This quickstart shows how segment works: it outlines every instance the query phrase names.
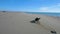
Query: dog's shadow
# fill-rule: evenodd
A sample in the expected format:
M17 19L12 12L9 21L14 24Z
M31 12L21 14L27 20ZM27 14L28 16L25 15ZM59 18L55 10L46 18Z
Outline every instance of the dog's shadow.
M33 21L30 21L30 23L35 23L35 20L31 20Z
M37 21L33 20L29 22L31 23L40 24L40 21L36 22Z

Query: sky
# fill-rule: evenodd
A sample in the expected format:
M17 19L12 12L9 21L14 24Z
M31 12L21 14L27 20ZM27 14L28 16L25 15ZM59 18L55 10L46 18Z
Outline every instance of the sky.
M0 10L5 11L3 10L8 11L18 11L31 12L56 12L60 13L60 0L0 0Z

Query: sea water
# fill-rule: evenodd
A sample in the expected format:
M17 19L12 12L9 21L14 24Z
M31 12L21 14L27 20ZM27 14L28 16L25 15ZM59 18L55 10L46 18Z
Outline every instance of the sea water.
M43 12L27 12L25 13L32 14L42 14L50 16L60 17L60 13L55 13Z

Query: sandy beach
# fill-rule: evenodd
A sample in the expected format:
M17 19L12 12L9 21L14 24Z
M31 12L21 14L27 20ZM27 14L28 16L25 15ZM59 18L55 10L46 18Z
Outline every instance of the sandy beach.
M0 12L0 34L53 34L49 31L54 30L58 33L56 34L60 34L60 19L55 18L55 17L43 15L31 14L24 13L12 12L4 12L6 13ZM42 19L38 20L40 21L40 24L30 23L30 21L35 19L36 17L40 17Z

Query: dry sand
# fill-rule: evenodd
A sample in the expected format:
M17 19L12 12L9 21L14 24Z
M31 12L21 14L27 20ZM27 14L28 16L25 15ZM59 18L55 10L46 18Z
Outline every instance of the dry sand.
M56 34L60 34L60 20L56 19L53 17L48 16L44 15L30 14L23 13L19 13L9 12L11 13L7 12L6 13L0 12L0 34L53 34L49 32L52 30L54 30L58 33ZM41 24L38 24L30 23L30 21L35 19L36 17L40 17L41 18L40 23Z

